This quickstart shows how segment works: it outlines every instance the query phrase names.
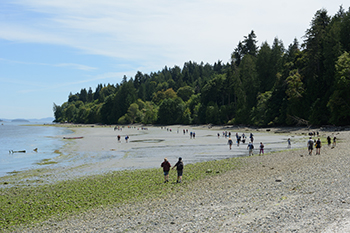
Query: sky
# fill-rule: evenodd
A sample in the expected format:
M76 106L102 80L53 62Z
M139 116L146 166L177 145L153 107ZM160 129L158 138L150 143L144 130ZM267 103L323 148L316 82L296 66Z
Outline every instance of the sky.
M76 94L83 88L95 90L98 84L119 84L125 74L129 78L134 77L137 71L148 74L162 70L165 66L170 67L178 66L182 68L184 63L189 61L213 64L218 61L229 62L231 54L239 42L253 30L257 37L258 45L266 41L271 45L275 37L281 40L286 48L296 39L301 42L316 12L321 9L326 9L329 16L334 16L341 5L348 12L350 3L336 0L296 0L292 1L276 0L238 0L130 0L126 1L116 0L0 0L0 119L10 119L23 118L27 119L53 117L53 104L60 105L67 101L70 93Z

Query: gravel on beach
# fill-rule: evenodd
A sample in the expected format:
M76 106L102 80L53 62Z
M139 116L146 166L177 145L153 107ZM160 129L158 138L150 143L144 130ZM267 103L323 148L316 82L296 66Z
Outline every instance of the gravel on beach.
M305 141L305 149L294 150L242 158L244 166L236 170L210 177L190 185L186 185L186 165L184 172L183 183L177 184L170 182L163 185L173 185L177 187L177 192L169 194L166 198L151 200L141 203L130 203L108 208L92 210L59 222L49 220L34 228L21 229L17 232L325 232L350 232L350 177L349 170L350 164L349 131L342 131L336 134L338 142L334 149L324 143L320 155L308 155ZM259 153L257 148L254 153Z

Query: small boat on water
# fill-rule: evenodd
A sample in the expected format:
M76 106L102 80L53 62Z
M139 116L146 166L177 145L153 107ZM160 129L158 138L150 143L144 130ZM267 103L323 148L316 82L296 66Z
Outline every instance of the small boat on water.
M80 136L78 137L63 137L63 139L81 139L84 137Z
M9 153L26 153L26 150L22 150L16 151L10 150Z

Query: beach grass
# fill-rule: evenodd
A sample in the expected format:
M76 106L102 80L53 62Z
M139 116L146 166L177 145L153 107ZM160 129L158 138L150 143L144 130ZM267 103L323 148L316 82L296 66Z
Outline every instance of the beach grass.
M242 161L238 158L232 158L216 161L211 161L185 165L183 179L183 183L177 185L176 180L177 174L175 170L170 171L169 183L163 183L164 179L161 168L157 169L123 170L123 171L109 172L105 174L82 177L69 180L59 181L53 184L36 184L31 183L23 186L12 184L8 187L0 188L0 229L6 230L10 230L20 226L29 226L37 224L50 219L60 220L72 215L92 209L102 208L120 205L120 204L144 201L155 198L160 198L172 192L185 191L195 182L202 181L207 177L224 173L242 166Z

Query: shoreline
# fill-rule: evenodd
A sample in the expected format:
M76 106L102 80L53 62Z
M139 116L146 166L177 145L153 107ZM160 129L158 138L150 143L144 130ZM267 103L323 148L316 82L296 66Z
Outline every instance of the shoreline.
M82 153L95 153L102 157L112 153L117 153L119 149L116 146L116 135L121 134L123 135L128 126L123 126L124 131L113 131L114 125L95 125L73 124L55 124L49 125L47 124L43 126L60 127L64 127L72 131L72 134L57 136L66 142L65 146L54 152L59 156L54 158L45 160L39 168L10 173L6 176L0 177L0 187L6 187L2 183L21 184L29 183L34 185L36 180L40 181L39 184L45 180L51 179L50 183L64 179L68 179L81 177L87 175L91 169L100 170L109 169L114 166L119 166L114 163L122 162L128 171L131 162L124 160L113 161L109 160L104 163L84 164L76 164L70 165L65 162L67 160L74 161L75 154ZM188 128L192 130L205 130L212 131L214 136L218 132L226 131L235 132L244 132L248 135L248 132L280 135L299 136L306 136L308 132L313 132L309 129L304 127L279 127L257 128L251 128L244 126L220 126L198 125L191 126L185 125L172 125L170 126L147 126L150 128L164 128L183 129ZM329 134L335 134L339 131L328 131L329 128L325 129L320 129L320 136L325 137ZM124 143L122 150L127 150L136 145L131 143L126 146ZM138 134L142 134L142 130L134 130L132 138ZM70 140L61 138L68 137L84 137L81 139L74 139ZM134 129L142 127L141 125L130 125L129 127ZM278 149L278 151L289 150L292 148L287 148ZM256 144L255 153L259 153L258 145ZM155 168L150 163L149 167L139 167L142 168ZM144 165L146 161L139 161L140 164ZM244 156L248 156L248 152L244 152ZM225 147L226 142L223 142L223 147ZM138 169L137 166L130 169ZM224 156L218 159L227 158ZM340 129L338 127L330 129ZM44 166L51 164L53 166ZM82 170L77 173L76 170ZM176 156L173 160L177 160ZM98 172L94 174L102 174Z
M80 231L120 232L124 231L139 232L189 232L281 232L345 232L349 230L347 223L349 219L350 199L347 195L350 191L348 169L350 165L348 144L350 131L336 133L341 142L333 149L324 144L321 150L321 155L307 155L306 149L278 152L262 156L242 157L238 159L244 163L244 167L211 177L205 178L188 186L184 176L184 183L175 187L175 193L171 192L162 198L126 204L119 206L97 209L72 216L65 220L57 222L48 221L37 227L23 232L42 232L49 231L53 232Z
M122 156L122 158L114 160L99 161L90 166L88 164L80 165L87 168L81 170L83 174L87 170L114 170L113 167L120 167L118 170L157 168L165 156L176 162L179 156L178 147L195 146L199 143L199 146L209 145L213 142L207 141L202 141L209 135L197 135L195 142L192 146L191 140L187 140L187 136L185 136L185 142L173 141L176 137L182 136L181 132L176 133L176 130L188 129L188 135L190 131L199 131L203 130L206 134L209 130L212 134L211 136L215 141L217 132L227 131L245 133L248 137L248 132L270 135L290 135L300 137L304 137L305 129L303 128L294 129L295 133L288 130L278 128L260 129L254 129L246 127L223 128L222 126L208 128L208 125L192 126L182 125L160 126L148 126L147 130L141 130L141 125L124 126L122 131L113 131L114 125L101 126L87 125L75 125L72 127L67 127L74 132L69 137L83 137L83 139L71 140L61 151L63 154L68 155L76 152L90 154L94 154L90 157L109 157L109 154L115 154L115 156ZM194 161L199 162L220 159L231 158L231 155L225 155L232 153L227 148L227 138L220 136L222 151L215 154L215 158ZM159 147L169 147L169 151L164 151L164 155L158 158L150 159L149 157L152 153L148 148ZM240 146L244 154L237 157L248 156L248 152L246 149L248 142ZM142 157L137 156L132 159L134 155L131 153L139 153L139 150L145 150ZM129 143L124 143L124 136L130 135ZM163 134L167 128L173 131L172 135L167 133ZM292 148L284 147L286 148L274 149L278 151L289 150ZM121 143L117 143L117 135L121 134ZM158 130L156 134L147 134L153 130ZM258 153L258 141L256 145L255 153ZM163 140L170 141L163 145ZM133 152L133 148L137 148L138 151ZM75 168L67 166L68 170ZM188 160L187 155L187 163L194 163ZM189 153L187 150L182 152ZM233 151L235 154L236 147ZM169 154L172 150L174 152ZM267 148L267 154L269 149Z
M333 150L325 144L321 150L321 155L307 155L306 148L272 153L261 156L243 157L238 158L244 165L237 169L186 184L186 166L185 164L184 184L174 186L175 192L170 192L162 198L101 208L77 214L62 221L49 220L32 229L20 229L24 232L30 232L103 231L126 231L137 232L141 231L162 232L196 231L213 232L305 232L345 232L349 230L346 224L350 219L350 198L348 198L350 177L348 174L350 149L348 147L350 131L339 131L334 133L340 141Z

